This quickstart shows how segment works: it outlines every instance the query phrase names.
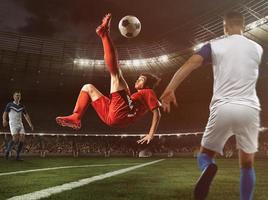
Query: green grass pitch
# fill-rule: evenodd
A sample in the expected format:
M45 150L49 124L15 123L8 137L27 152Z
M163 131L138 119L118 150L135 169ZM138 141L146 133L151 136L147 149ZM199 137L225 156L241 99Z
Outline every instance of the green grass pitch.
M72 199L79 200L177 200L188 200L192 199L192 192L195 182L200 174L197 167L195 158L172 158L122 174L94 182L81 187L53 195L43 199L58 200ZM25 157L24 162L17 162L13 160L5 160L0 157L0 200L52 187L90 177L152 161L158 158L139 159L141 158L96 158L84 157L80 158L62 157L41 158ZM235 200L239 199L239 171L237 159L218 159L217 162L219 169L216 177L211 188L208 200ZM268 159L257 159L255 165L257 181L254 200L268 200ZM55 167L70 166L92 165L93 164L104 164L106 166L92 167L85 167L65 169L60 169L1 176L1 173L25 170ZM107 164L119 164L117 165L106 165Z

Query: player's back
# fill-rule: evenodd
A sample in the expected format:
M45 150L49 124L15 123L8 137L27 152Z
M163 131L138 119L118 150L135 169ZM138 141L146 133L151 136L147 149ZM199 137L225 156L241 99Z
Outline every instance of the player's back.
M214 77L214 92L211 104L212 107L224 103L228 102L242 104L259 109L260 106L258 98L256 94L256 89L255 89L259 71L259 65L261 61L262 51L262 47L253 41L252 41L241 35L232 35L225 38L211 42L212 56L213 69Z

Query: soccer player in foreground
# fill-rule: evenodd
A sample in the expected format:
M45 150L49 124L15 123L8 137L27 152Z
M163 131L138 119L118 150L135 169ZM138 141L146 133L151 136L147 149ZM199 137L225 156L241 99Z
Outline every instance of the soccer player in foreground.
M8 146L6 151L5 158L7 159L9 158L9 154L15 144L18 143L17 153L16 158L16 160L21 161L20 154L21 150L22 150L25 138L25 132L24 127L22 121L22 114L23 114L31 129L33 131L34 128L32 124L29 116L25 108L21 103L20 105L21 96L21 92L18 91L14 92L13 97L14 101L7 104L4 112L2 117L3 119L3 127L7 127L9 123L10 131L12 136L12 140L8 143Z
M81 120L89 104L91 104L103 122L112 127L125 127L132 123L149 111L152 111L152 121L150 129L147 135L139 140L138 143L149 143L152 139L157 129L160 119L160 104L153 90L153 88L158 84L159 80L156 76L149 74L141 74L134 85L137 92L131 95L130 94L129 88L118 66L117 53L110 36L110 30L111 14L107 14L103 19L101 25L96 30L97 35L101 38L104 50L104 59L111 76L110 96L109 98L105 96L96 88L91 84L87 84L83 86L78 97L73 113L69 116L59 117L55 118L57 123L62 126L67 126L76 129L81 129Z
M263 50L261 46L253 41L243 36L244 24L244 18L239 12L230 12L224 16L224 32L227 37L213 41L204 46L192 56L188 60L175 74L167 87L161 97L164 111L170 112L170 103L177 104L174 91L188 75L195 69L201 66L203 62L212 62L213 67L214 81L213 95L210 106L210 114L204 134L202 138L200 152L198 156L198 165L202 173L195 187L194 196L196 200L200 200L205 199L208 193L210 185L217 171L217 167L214 160L215 153L222 154L224 145L230 136L235 135L236 139L237 147L239 151L240 177L240 200L249 200L253 199L253 194L256 178L253 166L254 162L254 154L257 150L258 146L258 132L260 124L259 114L260 112L260 105L259 100L256 94L256 86Z

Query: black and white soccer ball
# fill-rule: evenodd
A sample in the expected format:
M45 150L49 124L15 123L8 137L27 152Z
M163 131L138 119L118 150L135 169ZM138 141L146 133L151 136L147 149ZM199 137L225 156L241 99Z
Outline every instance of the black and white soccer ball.
M137 17L128 15L122 18L119 23L119 30L120 32L124 37L131 38L135 37L140 33L141 29L141 24L138 18Z

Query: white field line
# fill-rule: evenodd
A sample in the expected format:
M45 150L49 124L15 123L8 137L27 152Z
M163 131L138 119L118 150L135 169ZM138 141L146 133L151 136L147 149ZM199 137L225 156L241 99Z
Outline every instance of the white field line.
M39 199L48 197L54 194L56 194L76 188L84 186L90 183L108 178L125 173L139 168L154 164L164 160L165 159L160 159L155 161L154 161L134 166L114 171L99 175L95 176L89 178L81 179L77 181L63 184L58 186L52 187L38 191L35 192L13 197L6 200L37 200Z
M11 175L21 174L33 172L47 171L52 170L64 169L77 168L82 168L97 167L114 166L121 166L128 165L132 165L141 164L139 163L123 163L125 164L121 163L123 164L98 164L86 165L70 166L55 167L47 168L34 169L30 170L18 171L10 172L0 173L0 176L4 176Z

